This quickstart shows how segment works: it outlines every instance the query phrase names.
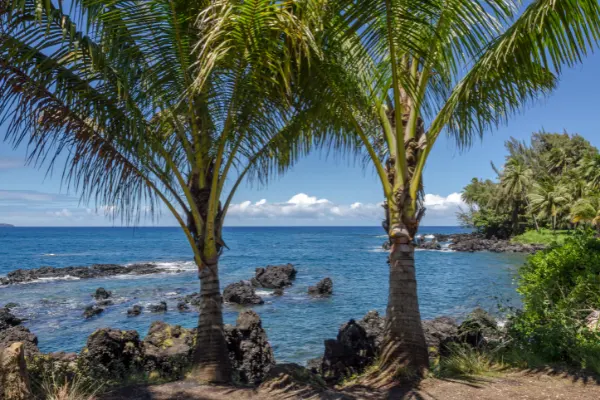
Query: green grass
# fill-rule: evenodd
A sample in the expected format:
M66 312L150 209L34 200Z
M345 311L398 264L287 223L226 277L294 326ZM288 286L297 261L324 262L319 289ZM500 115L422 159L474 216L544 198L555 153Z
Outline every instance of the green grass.
M553 231L549 229L540 229L540 231L532 230L526 232L511 239L513 242L523 244L538 244L549 245L555 242L559 244L563 244L565 239L570 235L570 231L566 230L559 230Z

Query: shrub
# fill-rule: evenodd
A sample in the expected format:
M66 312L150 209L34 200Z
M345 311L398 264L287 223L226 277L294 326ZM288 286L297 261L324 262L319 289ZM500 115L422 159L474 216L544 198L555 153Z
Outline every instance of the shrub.
M511 318L509 333L515 340L516 346L524 351L529 351L550 362L563 362L600 373L600 330L586 326L586 317L595 310L600 310L600 242L591 231L580 231L565 240L562 246L555 245L530 257L524 266L520 268L518 278L518 291L522 296L523 308Z

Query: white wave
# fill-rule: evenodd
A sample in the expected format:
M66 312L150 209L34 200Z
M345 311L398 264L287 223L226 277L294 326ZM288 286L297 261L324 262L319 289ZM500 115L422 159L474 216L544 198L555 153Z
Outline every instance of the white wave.
M260 296L268 296L272 295L272 292L264 290L256 290L255 293Z
M54 257L52 256L57 256L57 254L51 253L44 253L43 256Z
M388 238L388 235L376 235L378 236L374 236L377 238Z
M31 283L40 282L61 281L62 280L80 280L81 278L73 276L67 275L59 277L42 277L35 280L31 281Z
M381 247L376 247L368 250L368 252L377 253L388 253L389 251Z
M429 235L425 235L424 238L427 239L434 239L435 237L435 235L431 234L427 234Z

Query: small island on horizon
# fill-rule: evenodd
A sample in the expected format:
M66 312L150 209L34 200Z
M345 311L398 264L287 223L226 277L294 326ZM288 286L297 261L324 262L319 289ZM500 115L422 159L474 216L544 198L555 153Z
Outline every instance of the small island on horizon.
M15 227L15 225L4 223L0 223L0 227Z

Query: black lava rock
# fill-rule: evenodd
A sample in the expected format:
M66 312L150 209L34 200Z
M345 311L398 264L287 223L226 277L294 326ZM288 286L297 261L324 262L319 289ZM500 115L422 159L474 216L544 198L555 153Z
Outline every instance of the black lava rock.
M264 304L263 300L260 296L256 295L254 287L250 284L240 281L242 282L233 283L225 287L223 293L223 297L226 302L234 303L242 305L257 305Z
M333 283L330 277L326 277L319 282L314 286L309 286L308 293L312 296L323 297L327 297L333 295Z

